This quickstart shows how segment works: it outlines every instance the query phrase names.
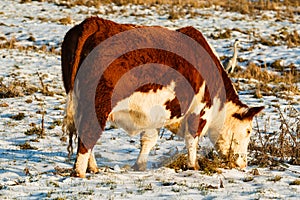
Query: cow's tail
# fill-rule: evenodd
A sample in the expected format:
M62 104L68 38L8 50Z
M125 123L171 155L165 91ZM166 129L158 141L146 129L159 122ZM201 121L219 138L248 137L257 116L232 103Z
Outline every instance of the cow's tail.
M64 120L63 119L63 124L62 128L64 133L65 134L69 136L69 143L67 148L68 152L68 157L70 158L73 153L73 137L77 138L77 131L75 126L74 117L75 114L73 97L72 93L74 92L70 91L67 96L67 100L66 104Z

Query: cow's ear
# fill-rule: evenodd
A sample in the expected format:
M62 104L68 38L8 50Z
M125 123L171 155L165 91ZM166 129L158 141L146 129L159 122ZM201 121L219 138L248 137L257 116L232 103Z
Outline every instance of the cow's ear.
M233 118L234 117L241 120L252 120L254 116L260 112L260 111L264 109L264 106L259 106L261 107L252 107L248 109L241 113L237 113L233 114Z

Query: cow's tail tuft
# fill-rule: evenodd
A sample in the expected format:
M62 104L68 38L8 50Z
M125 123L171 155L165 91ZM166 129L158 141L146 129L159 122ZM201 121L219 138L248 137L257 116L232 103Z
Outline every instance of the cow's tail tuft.
M75 126L74 117L75 112L74 109L74 105L72 93L74 92L70 91L67 96L66 108L65 109L65 114L62 127L63 133L69 136L69 143L67 148L68 152L68 156L69 160L70 158L73 153L73 137L74 135L76 140L77 136L77 131Z

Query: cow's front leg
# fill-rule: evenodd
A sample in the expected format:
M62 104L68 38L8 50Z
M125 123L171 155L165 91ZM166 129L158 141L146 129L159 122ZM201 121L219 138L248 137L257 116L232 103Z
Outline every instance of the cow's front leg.
M132 168L137 171L142 171L146 170L148 157L150 151L155 145L157 141L158 137L158 131L155 129L150 129L141 133L141 149L138 157L136 161L136 162Z
M72 175L76 177L85 178L88 165L90 156L91 154L91 149L87 149L81 141L79 137L78 140L78 146L76 160L74 166L74 172Z
M188 153L188 158L187 163L188 169L199 170L199 165L197 159L197 150L199 138L199 136L193 137L191 134L187 133L185 135L185 140L186 146Z

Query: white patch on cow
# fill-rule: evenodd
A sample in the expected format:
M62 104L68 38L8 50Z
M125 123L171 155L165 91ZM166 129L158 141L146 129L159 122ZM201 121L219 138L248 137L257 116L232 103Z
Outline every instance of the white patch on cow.
M226 112L226 108L224 105L222 109L221 110L221 102L219 98L215 98L214 97L212 106L207 110L205 118L207 121L208 127L207 134L210 140L213 144L215 144L219 136L219 135L222 130L224 125Z
M169 86L161 88L156 91L151 90L147 93L143 92L135 92L129 97L117 103L117 104L112 110L108 119L112 122L112 124L127 131L130 135L134 135L144 130L151 129L159 128L164 126L170 118L171 112L167 110L165 104L166 102L175 98L175 94L174 90L175 86L175 82L171 82Z
M193 114L193 113L197 115L201 112L204 107L205 107L206 103L202 101L205 93L205 85L206 87L205 81L200 88L198 93L195 95L189 108L190 109L188 109L191 114Z

